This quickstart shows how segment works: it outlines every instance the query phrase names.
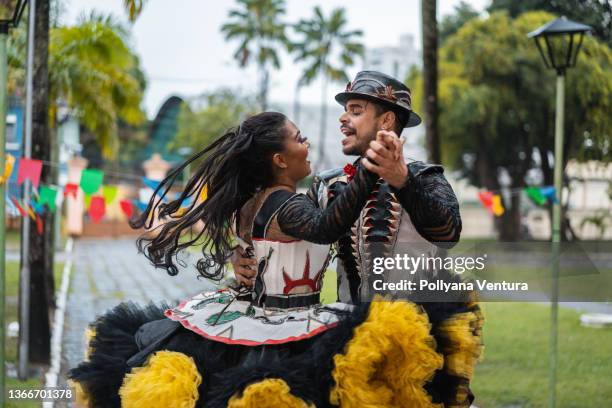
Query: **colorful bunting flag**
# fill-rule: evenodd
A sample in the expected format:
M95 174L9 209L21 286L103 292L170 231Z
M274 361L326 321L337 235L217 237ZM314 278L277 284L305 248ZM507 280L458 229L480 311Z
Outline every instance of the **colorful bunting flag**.
M481 202L485 208L491 210L493 194L492 193L488 191L483 191L485 192L480 192L479 191L478 196Z
M26 179L29 179L34 187L38 188L39 183L42 169L42 161L33 159L22 158L19 160L18 177L17 182L20 186Z
M120 206L123 212L127 217L128 219L132 218L133 212L133 205L131 201L129 200L121 200L120 202Z
M7 154L5 160L5 168L4 172L0 177L0 185L2 185L5 181L9 179L12 173L15 161L15 157L9 154Z
M204 185L204 186L200 192L199 198L202 202L206 200L208 195L208 189L207 185Z
M64 197L65 197L70 194L75 200L77 197L78 189L78 185L73 183L67 183L64 187Z
M134 205L142 212L144 212L146 209L148 204L140 201L138 200L133 200Z
M86 194L90 195L94 194L99 190L102 185L104 176L104 172L100 170L96 169L84 169L81 175L80 186Z
M494 215L499 217L499 216L503 215L505 211L503 206L502 203L500 195L495 194L492 198L492 202L491 209Z
M110 204L114 201L117 194L118 188L118 186L114 185L104 185L103 187L102 194L104 198L106 206Z
M144 185L154 190L156 190L159 186L161 182L157 180L155 180L145 177L143 177L142 180Z
M23 203L31 219L35 221L36 219L36 214L33 208L24 201Z
M11 196L11 201L12 201L22 217L26 217L28 214L19 202L15 197Z
M54 188L48 186L42 185L39 189L39 195L38 204L42 206L47 203L51 212L54 212L56 208L56 200L58 191Z
M542 194L541 189L538 187L526 187L524 190L529 198L537 205L540 206L544 205L547 201L546 197Z
M40 216L37 215L35 219L37 227L37 231L39 235L42 235L43 233L43 222Z
M100 196L91 196L91 202L89 206L88 212L93 222L98 223L103 217L105 213L105 204L104 197Z
M543 187L541 190L542 195L548 199L549 200L556 204L559 203L557 196L556 189L556 188L552 186L547 186L549 187Z

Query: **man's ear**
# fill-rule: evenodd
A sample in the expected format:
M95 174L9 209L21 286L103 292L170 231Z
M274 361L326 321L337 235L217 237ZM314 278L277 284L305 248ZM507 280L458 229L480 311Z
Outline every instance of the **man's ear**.
M397 119L396 114L392 111L386 111L382 116L382 125L381 127L386 130L394 130Z
M275 153L272 158L273 163L277 168L282 169L286 169L288 166L283 155L280 153Z

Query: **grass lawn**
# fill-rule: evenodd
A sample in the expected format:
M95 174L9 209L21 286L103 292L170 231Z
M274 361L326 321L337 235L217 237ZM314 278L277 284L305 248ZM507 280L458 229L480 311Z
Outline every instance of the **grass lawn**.
M548 398L549 336L550 307L540 304L495 302L482 305L485 315L484 338L485 347L483 360L478 364L472 386L476 399L475 403L479 408L500 407L546 407ZM559 312L557 391L557 407L609 407L612 400L612 330L587 328L580 326L578 312L560 307ZM325 276L322 293L323 304L336 301L336 271L328 270Z
M6 293L5 298L6 302L5 319L7 325L11 322L18 320L18 312L17 295L19 291L19 262L9 261L6 264L6 276L5 283ZM43 384L42 378L32 378L22 383L18 379L6 377L6 389L28 389L41 388ZM17 359L17 351L18 343L17 338L6 338L5 351L6 361L16 363ZM17 402L7 402L4 407L27 408L40 407L40 401L19 401ZM54 270L55 289L58 290L61 282L63 267L63 263L56 263Z

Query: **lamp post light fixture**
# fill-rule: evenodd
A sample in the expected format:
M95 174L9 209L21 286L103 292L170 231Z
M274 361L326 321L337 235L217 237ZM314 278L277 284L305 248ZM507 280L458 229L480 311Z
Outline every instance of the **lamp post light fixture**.
M17 26L24 10L27 0L0 0L0 173L4 174L5 166L6 128L7 96L7 74L8 70L7 61L7 40L10 29ZM0 372L0 406L4 406L5 374L4 366L5 356L5 296L5 206L5 197L8 180L4 180L0 185L0 362L2 365Z
M557 73L556 92L555 137L554 164L554 185L558 199L553 202L552 238L552 289L551 312L550 355L549 390L549 407L554 408L556 403L557 336L558 306L558 288L560 256L562 191L564 122L564 104L565 76L567 69L575 66L585 33L590 32L592 27L569 20L565 17L560 17L542 26L528 34L528 38L533 38L547 68L555 69Z

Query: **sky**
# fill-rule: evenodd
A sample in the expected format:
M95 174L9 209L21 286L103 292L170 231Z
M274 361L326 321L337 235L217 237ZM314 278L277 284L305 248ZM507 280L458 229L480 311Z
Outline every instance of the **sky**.
M233 57L238 42L227 42L219 29L227 19L227 13L236 6L234 0L148 0L141 15L131 27L131 45L141 59L142 67L148 79L148 85L145 95L144 106L148 116L153 118L161 105L171 94L187 98L222 87L229 87L242 90L246 93L254 93L257 89L257 74L255 68L239 69ZM420 0L353 0L349 2L338 0L287 0L286 21L291 22L310 17L315 6L320 5L327 16L333 8L345 7L349 29L361 29L364 33L362 41L366 47L391 46L398 44L400 35L407 33L414 35L416 48L421 49ZM301 73L302 67L294 62L290 56L282 54L282 70L272 72L269 101L289 103L293 100L295 84ZM113 15L121 21L128 23L122 0L66 0L66 14L62 18L62 23L71 24L76 22L79 16L94 10ZM316 81L300 92L300 100L304 103L318 103L321 99L320 83ZM443 16L451 13L460 0L438 0L438 21ZM470 0L470 4L479 11L485 8L490 0ZM328 100L332 101L333 96L345 84L332 84L329 88ZM359 63L347 71L351 77L361 68Z

